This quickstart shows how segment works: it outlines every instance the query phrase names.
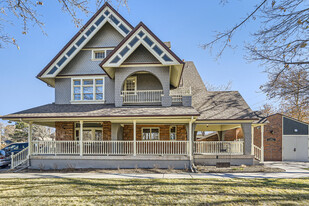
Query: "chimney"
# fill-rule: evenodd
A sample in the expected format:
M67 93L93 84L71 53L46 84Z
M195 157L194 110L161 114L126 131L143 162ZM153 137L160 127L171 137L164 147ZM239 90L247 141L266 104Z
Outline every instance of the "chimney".
M170 49L171 49L171 42L169 40L168 42L164 42L165 45Z

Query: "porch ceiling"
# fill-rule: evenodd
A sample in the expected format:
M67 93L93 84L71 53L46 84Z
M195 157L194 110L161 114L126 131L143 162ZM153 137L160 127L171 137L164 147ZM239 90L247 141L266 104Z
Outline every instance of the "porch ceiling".
M196 131L224 131L236 128L240 128L242 126L239 124L197 124L195 130Z

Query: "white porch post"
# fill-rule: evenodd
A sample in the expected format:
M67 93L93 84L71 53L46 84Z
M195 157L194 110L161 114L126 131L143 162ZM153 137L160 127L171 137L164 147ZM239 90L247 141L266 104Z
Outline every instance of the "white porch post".
M263 164L264 160L264 125L261 125L261 161Z
M80 131L79 136L80 150L80 156L83 156L83 121L80 121Z
M137 150L136 145L136 120L134 120L133 123L133 131L134 145L134 155L135 157L137 153L136 148Z
M252 126L251 129L252 138L251 151L251 155L254 155L254 126Z
M28 158L29 158L31 154L32 149L31 145L32 147L32 129L33 127L32 122L29 122L28 127Z
M193 120L191 119L189 123L189 157L191 161L192 159L192 124Z

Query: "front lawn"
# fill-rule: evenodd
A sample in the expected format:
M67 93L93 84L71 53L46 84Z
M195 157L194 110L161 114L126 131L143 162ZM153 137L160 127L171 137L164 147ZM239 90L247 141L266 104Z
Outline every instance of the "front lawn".
M295 204L308 205L309 199L309 179L0 179L0 205L57 205L61 204L68 205L98 205L102 204L113 205L131 204L132 205L163 205L177 204L200 205L217 205L221 204L228 205L288 205Z

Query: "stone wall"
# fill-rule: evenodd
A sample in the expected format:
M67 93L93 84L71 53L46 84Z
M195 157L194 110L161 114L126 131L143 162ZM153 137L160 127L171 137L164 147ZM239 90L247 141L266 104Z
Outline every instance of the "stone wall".
M155 127L160 129L160 140L170 140L170 133L169 135L171 125L143 125L137 124L136 127L136 139L138 140L142 140L142 128L145 127L149 128L150 127ZM176 125L177 129L176 140L187 140L187 133L185 125ZM125 140L133 140L133 125L124 125L123 134L124 141Z
M71 141L69 140L74 140L74 122L57 122L55 123L56 133L56 140L61 141L66 140Z

